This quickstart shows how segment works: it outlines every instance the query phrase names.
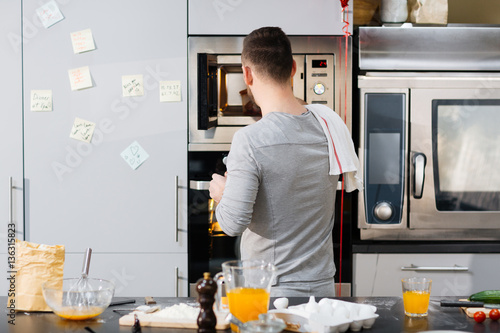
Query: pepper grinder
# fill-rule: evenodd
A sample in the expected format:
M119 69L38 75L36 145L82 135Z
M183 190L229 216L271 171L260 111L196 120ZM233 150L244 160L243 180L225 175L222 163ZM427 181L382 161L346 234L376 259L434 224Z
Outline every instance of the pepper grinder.
M217 321L213 308L215 294L217 290L217 286L216 282L212 279L209 272L205 272L202 279L200 279L196 286L196 289L198 293L198 301L200 304L200 312L197 319L198 331L200 333L215 333L217 329L215 329Z

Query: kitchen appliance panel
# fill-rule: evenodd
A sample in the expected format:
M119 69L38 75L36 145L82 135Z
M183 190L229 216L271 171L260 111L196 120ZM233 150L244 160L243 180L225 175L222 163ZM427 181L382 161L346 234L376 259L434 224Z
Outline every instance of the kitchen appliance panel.
M188 38L189 60L189 151L228 150L234 133L241 127L254 123L261 118L257 114L243 112L243 100L238 104L239 95L243 88L240 56L244 37L228 36L206 37L192 36ZM319 36L311 37L289 36L298 70L293 80L293 87L296 97L305 99L306 103L322 103L334 109L345 121L348 127L351 128L351 103L343 103L351 98L351 37L339 36ZM212 110L216 103L218 111Z
M500 214L497 168L494 167L499 156L498 149L500 138L492 125L500 114L500 75L493 73L477 73L473 75L461 73L409 73L369 72L358 78L361 99L360 154L363 174L366 180L367 168L367 138L370 128L363 114L367 111L366 96L373 93L386 94L397 94L406 90L408 94L409 136L405 146L406 156L405 180L407 184L403 200L405 213L401 217L401 229L386 223L374 224L367 223L367 191L373 191L368 183L359 197L358 225L361 239L386 240L498 240L500 236L498 221ZM458 184L466 184L461 189L457 190ZM460 127L456 129L447 124Z

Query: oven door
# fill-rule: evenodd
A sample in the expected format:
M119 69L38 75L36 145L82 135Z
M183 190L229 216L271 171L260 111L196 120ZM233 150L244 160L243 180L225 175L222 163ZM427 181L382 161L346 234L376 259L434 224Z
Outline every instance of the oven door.
M412 89L410 111L410 149L409 227L417 229L428 228L451 229L498 229L500 218L500 100L500 78L487 80L483 78L476 81L472 79L463 80L470 83L464 88ZM442 82L444 87L458 85L460 80L450 78L450 83ZM484 86L489 82L489 87Z

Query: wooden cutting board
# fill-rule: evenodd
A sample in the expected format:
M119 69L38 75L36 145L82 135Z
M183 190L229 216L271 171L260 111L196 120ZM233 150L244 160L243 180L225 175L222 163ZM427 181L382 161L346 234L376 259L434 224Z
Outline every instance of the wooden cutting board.
M146 315L138 315L141 327L155 327L178 328L185 328L196 329L198 328L197 324L195 320L190 320L186 319L182 320L176 320L169 318L154 317L154 314L150 314ZM135 318L133 314L127 314L129 315L122 316L119 320L119 324L122 326L133 326ZM225 330L230 327L229 323L226 323L225 318L219 318L218 316L217 321L216 330Z
M475 312L483 311L486 315L486 318L489 318L489 313L491 309L489 308L483 308L475 307L471 308L465 307L461 307L461 309L465 312L467 316L473 318ZM458 301L469 301L466 299L461 299Z

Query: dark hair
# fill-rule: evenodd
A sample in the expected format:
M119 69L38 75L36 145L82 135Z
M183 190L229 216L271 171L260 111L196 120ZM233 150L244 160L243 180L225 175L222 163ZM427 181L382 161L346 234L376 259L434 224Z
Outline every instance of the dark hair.
M285 83L290 79L292 70L293 62L292 52L290 42L288 38L281 28L277 27L264 27L252 31L243 41L242 62L252 64L253 68L256 72L281 84Z

